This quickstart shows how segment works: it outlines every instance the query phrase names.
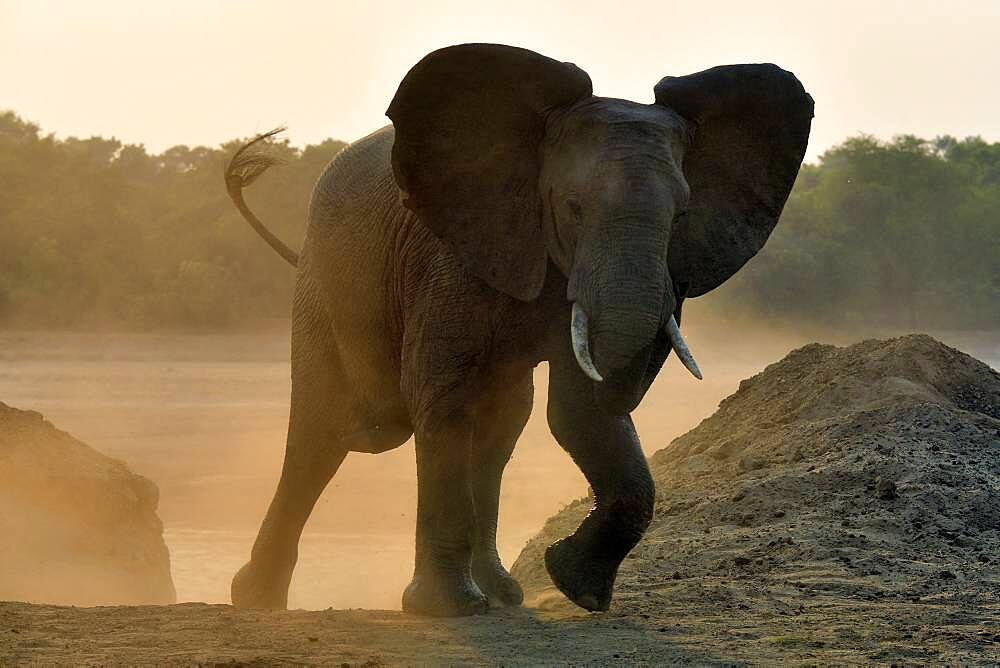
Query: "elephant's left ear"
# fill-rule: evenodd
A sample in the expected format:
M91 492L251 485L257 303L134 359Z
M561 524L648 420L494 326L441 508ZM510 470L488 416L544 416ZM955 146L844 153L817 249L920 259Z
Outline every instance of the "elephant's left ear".
M689 297L699 296L719 286L760 250L777 222L795 180L807 146L815 103L794 75L772 64L746 64L717 67L683 77L665 77L654 88L656 102L676 111L693 125L692 140L684 155L683 170L692 193L687 209L679 216L670 242L669 263L672 278L690 283Z

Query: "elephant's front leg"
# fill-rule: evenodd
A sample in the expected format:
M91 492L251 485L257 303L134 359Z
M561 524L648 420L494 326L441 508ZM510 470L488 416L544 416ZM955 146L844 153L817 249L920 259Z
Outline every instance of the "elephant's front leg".
M487 599L474 581L471 572L472 541L475 523L473 498L470 477L470 453L473 430L472 415L460 409L436 419L425 419L416 431L416 449L418 489L415 565L414 578L404 592L402 603L404 611L433 616L460 616L484 613L488 607Z
M472 570L475 581L487 596L491 604L504 606L519 605L523 602L523 591L501 562L496 543L500 493L503 472L532 409L533 401L532 372L528 369L510 378L502 377L495 387L482 398L476 410L476 428L472 456L472 480L476 522L473 544Z
M567 343L550 362L548 418L552 433L581 469L593 490L595 506L573 534L551 545L545 555L546 567L554 583L573 602L588 610L607 610L610 604L614 582L620 563L641 538L652 519L655 488L631 418L627 415L614 416L603 413L595 403L592 382L580 370Z

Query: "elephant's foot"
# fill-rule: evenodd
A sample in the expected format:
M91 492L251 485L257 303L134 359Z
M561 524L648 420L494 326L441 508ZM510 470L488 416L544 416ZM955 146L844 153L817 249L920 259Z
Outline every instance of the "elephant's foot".
M489 604L486 597L477 585L468 574L462 575L451 573L444 574L428 572L416 575L404 592L402 600L402 607L404 611L419 615L441 617L467 616L482 614L488 610Z
M231 599L234 606L240 608L280 609L286 609L288 588L287 584L282 585L281 578L269 577L251 560L243 566L234 577L231 586Z
M491 604L502 606L520 606L523 601L523 591L520 585L495 557L486 557L473 560L472 572L475 582L485 594Z
M553 582L564 595L577 605L589 611L605 611L609 608L618 565L593 559L577 538L570 536L550 545L545 552L545 562L546 568Z

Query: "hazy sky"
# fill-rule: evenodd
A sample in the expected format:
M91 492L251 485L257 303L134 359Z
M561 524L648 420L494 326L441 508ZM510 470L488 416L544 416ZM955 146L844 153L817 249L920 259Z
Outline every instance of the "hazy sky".
M353 140L386 123L384 111L402 75L424 54L443 45L473 41L501 42L531 48L551 57L574 62L589 72L598 94L651 102L653 84L666 74L685 74L723 63L772 61L796 73L816 101L810 158L851 134L865 132L886 138L898 133L972 135L1000 141L1000 0L900 1L809 0L656 2L509 0L488 3L465 0L258 2L247 0L97 1L0 0L0 109L9 108L60 136L110 135L156 152L175 144L213 144L285 123L293 144L315 142L325 137Z

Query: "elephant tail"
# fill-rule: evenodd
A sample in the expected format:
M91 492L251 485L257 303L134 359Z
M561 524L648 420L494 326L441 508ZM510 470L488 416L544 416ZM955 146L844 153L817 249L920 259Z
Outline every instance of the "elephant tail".
M225 181L228 194L244 218L250 225L268 244L274 250L292 266L298 266L299 255L276 237L256 216L247 205L242 194L243 189L251 184L269 168L280 163L279 159L262 151L250 149L284 131L285 127L279 127L259 135L244 145L237 151L228 164L225 171Z

